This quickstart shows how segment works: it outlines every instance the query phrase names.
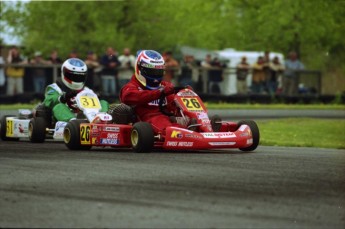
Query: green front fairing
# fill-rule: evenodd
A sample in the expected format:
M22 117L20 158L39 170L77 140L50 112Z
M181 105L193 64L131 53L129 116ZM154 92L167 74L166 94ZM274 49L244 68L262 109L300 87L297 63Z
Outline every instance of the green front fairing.
M109 103L108 102L104 100L100 100L101 108L100 112L108 112L109 108Z

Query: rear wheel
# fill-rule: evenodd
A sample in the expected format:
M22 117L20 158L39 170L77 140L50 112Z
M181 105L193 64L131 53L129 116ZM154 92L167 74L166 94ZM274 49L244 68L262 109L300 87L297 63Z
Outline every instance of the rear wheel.
M153 149L154 143L154 133L152 128L150 124L145 122L139 122L134 124L132 129L131 132L131 142L134 152L141 153L149 152Z
M2 117L1 122L0 136L3 141L18 141L19 139L20 138L16 138L6 137L7 127L8 129L7 122L7 118L10 117L16 117L14 116L10 115L6 115Z
M86 123L88 122L84 120L80 120L76 119L78 120L72 120L65 126L63 134L63 139L66 146L71 150L87 150L91 149L92 146L90 145L82 145L80 139L80 124L82 123Z
M240 127L242 125L248 125L250 128L251 129L253 142L251 146L243 148L240 148L240 150L245 151L252 151L256 149L258 145L260 140L260 136L259 129L255 121L249 120L243 120L238 123L238 127Z
M46 133L46 122L44 118L42 117L35 117L37 118L32 118L29 123L29 138L31 142L36 143L42 143L45 141Z

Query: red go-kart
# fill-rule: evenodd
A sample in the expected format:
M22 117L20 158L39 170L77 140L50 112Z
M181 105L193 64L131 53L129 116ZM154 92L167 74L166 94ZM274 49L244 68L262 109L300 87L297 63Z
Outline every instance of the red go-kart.
M199 96L193 91L187 88L177 88L174 100L177 108L174 113L169 113L163 109L163 103L166 99L163 93L159 103L161 111L183 126L183 128L175 127L171 126L166 128L165 132L161 133L155 133L151 125L145 122L135 122L131 130L130 139L132 147L135 152L149 152L154 148L161 148L169 150L198 150L222 148L238 148L243 151L252 151L256 149L259 143L260 136L257 124L251 120L244 120L237 123L234 122L222 121L220 117L216 115L210 119L205 106Z

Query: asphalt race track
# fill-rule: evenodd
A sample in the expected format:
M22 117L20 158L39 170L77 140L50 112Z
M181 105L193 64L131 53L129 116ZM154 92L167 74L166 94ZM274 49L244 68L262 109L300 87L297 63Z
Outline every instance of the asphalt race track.
M68 150L63 143L49 142L42 144L32 144L27 141L13 142L0 142L0 227L73 228L102 228L106 227L119 228L276 228L345 228L345 150L318 149L312 148L260 147L254 152L244 153L238 150L192 152L155 152L148 154L136 154L127 149L94 148L90 151L73 152Z

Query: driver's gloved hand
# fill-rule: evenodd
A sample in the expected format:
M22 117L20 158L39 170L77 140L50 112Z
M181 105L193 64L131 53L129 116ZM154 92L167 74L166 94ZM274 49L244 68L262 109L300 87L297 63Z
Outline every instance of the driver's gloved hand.
M65 92L59 97L59 101L62 103L65 103L69 101L76 96L77 92L78 91L74 91L70 90L72 91Z
M162 90L162 94L163 93L167 96L173 94L174 94L174 87L170 85L166 85L164 86L163 86L161 90Z

